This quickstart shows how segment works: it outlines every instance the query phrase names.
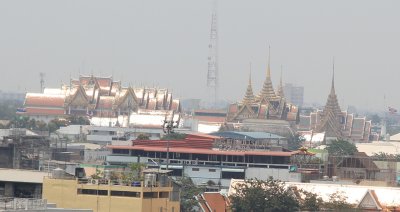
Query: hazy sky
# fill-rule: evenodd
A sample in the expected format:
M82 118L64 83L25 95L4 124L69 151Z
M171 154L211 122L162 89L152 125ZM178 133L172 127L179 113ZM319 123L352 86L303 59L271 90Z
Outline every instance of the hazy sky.
M106 1L92 0L38 1L10 1L0 1L0 62L1 78L0 89L4 91L40 91L39 71L46 74L45 81L46 87L57 87L63 82L69 82L69 77L92 73L106 76L113 75L115 80L122 80L125 84L169 87L177 97L186 98L205 98L208 49L212 4L211 0ZM249 62L252 62L253 88L258 94L264 80L268 53L267 46L271 45L271 60L272 76L275 86L279 83L280 68L283 64L283 81L305 86L305 101L325 104L330 87L333 55L336 62L336 89L341 107L345 109L349 105L372 109L383 109L385 94L387 105L400 108L400 100L398 91L400 75L400 1L319 1L273 1L219 0L218 5L219 36L220 98L235 101L241 99L245 91L249 69Z

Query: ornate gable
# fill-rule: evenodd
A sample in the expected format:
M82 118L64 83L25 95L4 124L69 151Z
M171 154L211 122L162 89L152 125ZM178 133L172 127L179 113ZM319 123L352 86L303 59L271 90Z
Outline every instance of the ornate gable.
M379 201L376 195L374 190L372 190L368 189L364 196L361 200L359 204L358 203L357 208L368 210L382 210L382 206Z
M122 95L115 99L115 102L113 107L114 109L127 110L137 110L139 105L138 100L136 97L134 90L133 91L132 87L129 87Z
M233 119L235 120L239 120L251 118L257 118L257 114L258 115L249 104L246 104L239 106L239 111L234 115Z
M65 103L67 107L73 106L82 107L88 107L90 103L89 97L87 95L85 90L82 85L79 85L76 89L74 93L66 98L66 103Z

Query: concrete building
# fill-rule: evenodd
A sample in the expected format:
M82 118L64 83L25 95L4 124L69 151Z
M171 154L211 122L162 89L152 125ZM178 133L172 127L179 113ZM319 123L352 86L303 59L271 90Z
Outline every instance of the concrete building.
M4 197L31 198L42 198L42 188L43 178L49 174L45 172L34 171L30 170L10 169L0 169L0 197Z
M302 173L290 171L293 164L290 162L293 156L298 155L311 156L306 153L301 151L290 152L278 151L274 151L263 149L243 149L227 148L228 144L224 146L216 146L215 136L209 137L190 135L184 140L175 140L133 141L129 144L107 146L112 150L112 154L107 157L107 163L118 165L139 162L144 163L151 167L157 167L163 169L167 169L167 162L168 160L168 169L172 171L171 176L181 177L185 175L190 177L195 184L202 185L206 184L211 181L216 185L227 188L231 178L240 179L256 178L267 180L270 176L283 181L301 181ZM167 155L169 155L169 159L167 160Z
M49 139L43 136L39 136L31 133L31 131L23 129L11 129L1 130L4 134L0 136L0 168L28 169L38 169L39 167L40 160L46 157L49 158L50 143Z
M87 142L91 143L102 144L111 144L112 141L121 140L129 140L136 139L136 137L142 134L149 136L150 139L160 139L164 135L164 131L161 127L162 121L160 121L159 127L157 128L148 127L150 128L142 127L143 128L137 127L133 128L121 127L94 126L88 126L87 129L88 133L86 137Z
M289 102L299 106L300 107L303 105L304 101L304 87L302 86L297 86L290 83L285 83L285 85L283 87L283 91L285 95L286 100Z
M45 177L43 184L43 197L49 202L56 203L58 207L91 209L95 212L107 212L111 211L126 212L180 212L179 190L174 189L169 182L164 184L152 177L148 182L145 174L145 182L142 181L137 184L127 185L122 185L116 182L109 180L68 179L56 177Z

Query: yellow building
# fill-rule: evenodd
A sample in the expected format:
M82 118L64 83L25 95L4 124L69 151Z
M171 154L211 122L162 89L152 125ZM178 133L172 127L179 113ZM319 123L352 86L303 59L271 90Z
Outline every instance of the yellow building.
M58 207L67 208L91 209L95 212L162 212L166 211L171 212L180 212L179 191L175 191L171 185L160 186L159 181L152 186L144 186L143 182L138 183L134 186L120 185L114 185L111 181L103 180L71 179L63 179L45 178L43 182L43 199L47 199L48 203L56 203Z

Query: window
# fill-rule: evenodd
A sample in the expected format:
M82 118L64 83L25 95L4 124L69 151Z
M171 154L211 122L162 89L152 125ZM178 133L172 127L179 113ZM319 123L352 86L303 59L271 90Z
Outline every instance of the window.
M158 192L144 192L143 194L143 198L145 199L148 198L146 199L151 198L157 198L158 196Z
M169 198L169 192L159 192L159 198Z
M120 196L131 197L135 197L140 198L140 192L136 192L122 191L111 191L111 196Z
M216 172L216 169L209 169L209 172Z
M199 168L192 168L192 171L199 171Z
M107 190L103 190L89 189L78 189L77 192L77 194L92 195L97 195L106 196L108 195L108 191Z

